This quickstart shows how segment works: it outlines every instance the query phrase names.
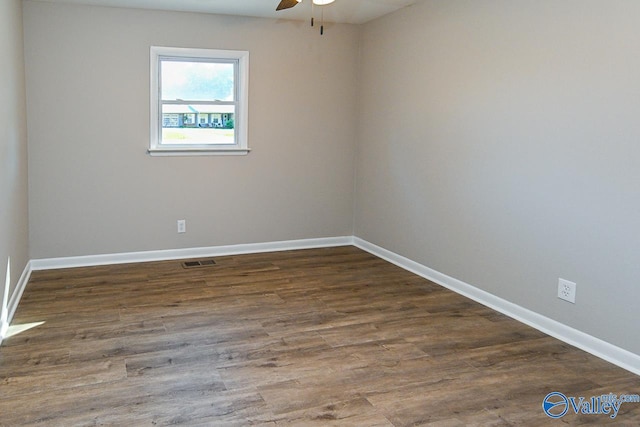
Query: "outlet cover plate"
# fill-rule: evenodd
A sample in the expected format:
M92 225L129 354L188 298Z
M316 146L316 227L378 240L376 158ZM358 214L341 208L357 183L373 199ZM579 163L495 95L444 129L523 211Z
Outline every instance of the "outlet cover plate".
M562 279L560 278L558 282L558 291L557 296L561 299L575 304L576 292L576 287L577 287L576 283Z

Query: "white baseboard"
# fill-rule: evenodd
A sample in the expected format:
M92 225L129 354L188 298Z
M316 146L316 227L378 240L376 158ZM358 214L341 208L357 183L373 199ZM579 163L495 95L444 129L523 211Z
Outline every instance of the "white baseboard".
M179 259L220 256L293 250L353 245L353 236L341 236L339 237L307 239L221 246L123 253L29 260L9 301L7 322L0 322L0 346L9 327L30 277L32 271L55 269L143 262L159 261Z
M542 315L505 300L471 285L446 275L381 247L354 236L337 237L207 247L111 254L31 260L26 266L10 299L8 306L9 310L8 323L11 322L32 271L40 270L167 260L244 254L353 245L390 262L406 270L425 278L558 339L640 376L640 356Z
M31 260L29 261L24 268L22 273L14 290L8 301L7 308L8 313L7 317L7 321L0 324L0 346L8 330L17 309L20 300L23 294L30 277L32 270Z
M13 318L18 307L19 302L25 290L33 269L30 260L26 265L19 279L16 287L14 291L9 300L8 307L8 323L10 324Z
M80 267L156 261L233 255L255 253L271 252L328 247L344 246L353 245L353 236L343 236L339 237L307 239L233 245L192 248L108 254L57 258L39 259L31 260L31 267L34 271L43 270Z
M505 300L471 285L451 277L383 248L354 236L353 242L355 246L394 264L404 269L427 279L534 328L542 332L638 375L640 375L640 356L542 315Z

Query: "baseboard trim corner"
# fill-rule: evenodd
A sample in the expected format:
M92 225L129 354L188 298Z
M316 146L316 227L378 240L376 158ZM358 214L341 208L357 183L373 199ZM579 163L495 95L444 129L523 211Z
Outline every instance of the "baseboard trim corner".
M449 276L360 238L353 236L353 245L413 273L425 278L455 292L523 323L551 336L609 362L640 376L640 355L631 352L554 320L489 293L469 284Z

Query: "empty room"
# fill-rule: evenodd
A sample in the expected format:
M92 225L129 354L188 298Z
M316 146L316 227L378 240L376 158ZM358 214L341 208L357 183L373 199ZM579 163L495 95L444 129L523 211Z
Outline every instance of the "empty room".
M456 426L640 425L640 119L640 1L626 0L0 0L0 242L0 426L174 425L205 426Z

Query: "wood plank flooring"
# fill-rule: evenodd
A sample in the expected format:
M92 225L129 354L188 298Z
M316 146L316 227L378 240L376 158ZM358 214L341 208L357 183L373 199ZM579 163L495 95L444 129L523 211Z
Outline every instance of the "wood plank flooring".
M566 415L558 421L548 418L541 409L544 395L555 390L574 397L640 393L640 378L353 247L219 257L215 266L184 269L178 261L148 263L34 272L12 324L45 321L42 325L5 340L0 350L0 426L174 425L207 426L454 426L640 425L640 404L624 403L615 421L604 415Z

